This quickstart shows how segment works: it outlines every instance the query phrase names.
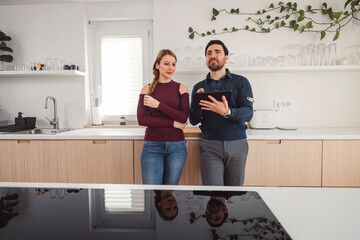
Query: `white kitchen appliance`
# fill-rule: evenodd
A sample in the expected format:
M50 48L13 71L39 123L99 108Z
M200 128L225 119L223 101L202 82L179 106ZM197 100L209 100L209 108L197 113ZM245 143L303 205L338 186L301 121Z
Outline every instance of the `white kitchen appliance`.
M273 109L257 109L253 111L253 116L250 122L250 128L255 129L275 129L276 127L277 110Z

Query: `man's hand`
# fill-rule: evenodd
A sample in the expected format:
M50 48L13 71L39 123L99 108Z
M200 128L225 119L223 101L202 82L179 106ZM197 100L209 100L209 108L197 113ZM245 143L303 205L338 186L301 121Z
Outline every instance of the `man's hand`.
M222 96L222 101L218 101L210 95L208 96L212 102L203 100L200 101L199 105L200 105L203 107L200 109L212 111L221 115L222 116L226 113L227 113L229 109L228 107L228 103L225 96Z
M186 128L187 123L181 123L177 121L174 121L173 126L174 128L178 128L179 129L184 130L185 126Z
M158 107L160 103L160 102L149 95L144 95L144 103L143 101L144 106L145 106L152 108L156 108L154 109L158 108Z

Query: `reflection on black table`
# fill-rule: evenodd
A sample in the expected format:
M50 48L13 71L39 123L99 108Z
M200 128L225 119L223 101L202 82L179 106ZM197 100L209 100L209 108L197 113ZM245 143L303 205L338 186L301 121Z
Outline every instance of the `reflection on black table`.
M194 191L172 190L135 190L127 189L116 194L109 194L105 189L60 189L8 188L0 188L1 203L0 239L50 239L54 240L61 239L161 239L230 239L291 239L288 234L261 198L257 192L235 191ZM113 204L111 208L106 207L109 203Z

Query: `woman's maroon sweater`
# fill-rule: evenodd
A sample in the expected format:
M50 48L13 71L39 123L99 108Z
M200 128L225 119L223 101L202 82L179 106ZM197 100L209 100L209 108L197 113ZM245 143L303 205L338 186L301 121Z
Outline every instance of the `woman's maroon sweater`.
M159 101L160 103L157 109L144 106L143 103L145 94L140 94L137 111L137 117L139 125L147 126L145 134L144 140L149 141L158 141L167 142L180 141L184 140L184 134L182 130L174 127L173 128L174 120L182 123L186 122L189 115L189 94L185 93L181 95L179 91L180 84L172 80L167 83L158 83L150 96Z

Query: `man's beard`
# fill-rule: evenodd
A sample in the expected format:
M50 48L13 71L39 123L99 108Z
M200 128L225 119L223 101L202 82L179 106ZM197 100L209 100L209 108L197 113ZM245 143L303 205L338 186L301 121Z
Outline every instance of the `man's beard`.
M218 61L219 64L213 64L215 65L208 63L208 68L212 71L217 71L223 68L225 64L225 61L222 62L222 64ZM213 60L210 60L211 63ZM217 61L216 59L215 61Z

